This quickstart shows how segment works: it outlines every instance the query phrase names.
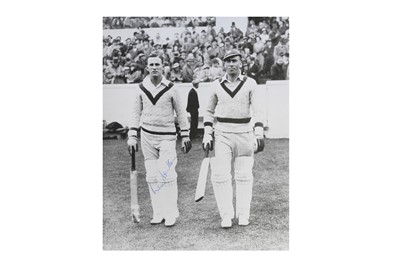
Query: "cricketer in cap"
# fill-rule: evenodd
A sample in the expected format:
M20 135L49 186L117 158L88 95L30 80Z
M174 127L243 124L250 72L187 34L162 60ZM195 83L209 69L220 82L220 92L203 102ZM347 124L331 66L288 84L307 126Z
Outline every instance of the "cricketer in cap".
M232 227L232 220L235 216L235 212L233 204L233 192L231 170L231 163L233 159L234 173L234 179L236 184L236 217L240 226L245 226L249 224L251 200L252 194L254 153L264 151L264 141L263 122L265 118L263 100L261 90L254 79L241 75L241 69L242 65L240 52L234 49L227 53L223 58L226 75L212 83L212 89L204 117L204 128L203 149L213 150L214 144L213 133L215 138L215 157L211 158L211 179L219 213L221 218L221 227L226 228ZM253 110L252 116L249 109Z

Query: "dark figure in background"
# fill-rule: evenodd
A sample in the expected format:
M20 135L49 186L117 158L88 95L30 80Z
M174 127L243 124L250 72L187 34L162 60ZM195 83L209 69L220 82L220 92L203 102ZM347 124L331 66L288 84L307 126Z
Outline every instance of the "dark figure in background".
M259 77L259 66L254 55L251 55L250 57L250 61L248 67L247 76L248 76L254 79L257 83L258 85L259 81L258 79Z
M232 22L231 29L229 33L229 35L233 37L233 39L235 42L239 39L243 37L243 33L240 29L236 27L235 22Z
M190 122L190 139L195 139L197 135L198 127L198 120L199 114L198 110L199 108L199 104L198 95L196 91L198 89L199 85L199 80L197 79L192 81L192 85L193 83L193 87L189 92L188 97L188 101L186 111L190 113L191 117Z
M271 79L274 80L285 80L286 78L286 70L284 64L284 58L282 58L286 55L283 53L281 53L278 58L276 63L271 67Z
M272 46L272 44L271 40L267 40L265 45L264 52L265 59L264 62L264 70L267 78L271 78L271 67L274 65L275 61L273 51L274 53L274 46Z

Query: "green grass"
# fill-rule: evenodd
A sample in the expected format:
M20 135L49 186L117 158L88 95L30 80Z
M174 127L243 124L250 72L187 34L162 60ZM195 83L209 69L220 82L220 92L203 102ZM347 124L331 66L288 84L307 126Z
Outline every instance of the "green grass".
M150 225L152 213L149 194L146 183L143 157L141 150L136 154L137 162L139 197L141 224L133 224L130 219L130 202L129 181L130 159L125 141L111 140L103 140L103 250L289 250L289 139L267 139L265 152L255 155L253 197L251 208L250 225L243 227L237 225L237 220L233 220L233 227L229 229L222 229L210 179L207 180L207 187L204 199L198 203L194 202L195 189L203 153L201 149L201 140L196 138L193 142L193 147L189 154L183 155L179 149L177 170L178 174L178 206L180 214L175 227L167 228L163 225ZM176 145L181 145L179 140Z

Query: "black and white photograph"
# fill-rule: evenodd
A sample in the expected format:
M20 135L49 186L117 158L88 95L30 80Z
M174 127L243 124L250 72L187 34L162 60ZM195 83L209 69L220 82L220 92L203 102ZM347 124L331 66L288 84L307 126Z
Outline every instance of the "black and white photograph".
M103 235L103 250L289 250L289 21L289 17L274 16L242 17L103 17Z
M399 154L400 146L398 65L400 54L396 29L399 22L395 1L293 1L159 1L3 1L1 20L2 24L1 139L0 218L0 265L174 265L239 265L310 266L399 265L400 216L398 211L400 179ZM372 56L388 47L386 56Z

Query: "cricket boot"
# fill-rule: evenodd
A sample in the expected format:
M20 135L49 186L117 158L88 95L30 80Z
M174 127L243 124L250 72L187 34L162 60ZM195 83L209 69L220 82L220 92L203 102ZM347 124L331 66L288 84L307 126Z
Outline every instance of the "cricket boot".
M228 216L227 216L223 218L221 223L221 227L224 228L228 228L232 227L232 219Z
M236 216L239 220L239 225L245 226L249 224L250 208L252 196L253 175L252 172L254 161L253 157L237 157L234 163L236 190Z

